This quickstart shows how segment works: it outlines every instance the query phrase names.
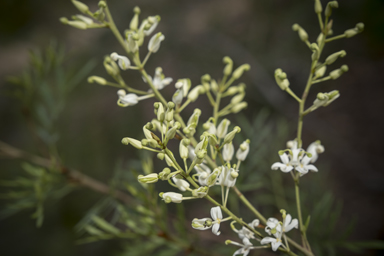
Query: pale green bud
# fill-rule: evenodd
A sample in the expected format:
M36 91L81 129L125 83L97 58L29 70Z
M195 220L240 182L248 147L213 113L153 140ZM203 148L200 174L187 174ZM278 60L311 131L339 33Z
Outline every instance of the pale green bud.
M221 171L220 168L215 168L212 173L208 176L206 182L208 187L214 186L215 185L219 175L220 175Z
M193 125L191 126L196 127L198 123L200 115L201 115L201 110L197 108L196 108L193 113L189 119L187 123L187 125Z
M78 29L82 29L83 30L87 29L87 24L85 22L76 20L77 21L67 21L67 23L66 24L76 28Z
M161 152L157 154L157 158L160 160L164 160L165 154Z
M317 38L316 42L317 42L319 46L324 38L324 35L322 31Z
M282 218L285 219L286 217L286 211L283 209L281 209L280 212L282 214Z
M163 105L161 102L158 102L154 103L155 110L156 108L157 110L156 115L157 113L157 119L159 122L163 122L165 118L165 113Z
M232 72L233 66L233 62L231 58L227 56L226 55L223 59L223 63L226 64L225 69L224 67L223 73L225 76L229 76Z
M248 104L249 103L242 101L244 102L241 102L237 104L231 108L231 113L234 113L235 114L241 111L246 108L247 108Z
M72 0L72 2L77 9L81 12L83 13L87 13L89 10L88 6L85 4L81 2L74 0Z
M230 240L226 240L225 242L225 246L226 245L232 244L232 241Z
M344 57L346 56L346 52L343 50L340 51L335 53L334 53L327 57L325 61L326 65L329 65L333 63L340 57Z
M123 143L121 144L127 145L131 144L133 146L138 149L142 149L143 147L141 143L141 141L131 138L127 137L126 137L124 138L123 138L121 142Z
M311 49L313 52L313 53L311 57L313 61L315 61L319 59L320 55L320 53L318 45L316 43L312 43L311 45Z
M173 121L174 111L174 109L170 109L168 108L165 115L165 120L169 122Z
M331 72L330 72L329 76L334 80L338 78L344 73L348 71L349 69L347 65L342 65L340 69L337 69Z
M207 195L208 189L208 187L206 186L202 187L200 187L197 189L192 190L192 196L195 197L202 198Z
M352 37L358 34L359 33L361 33L364 29L364 25L363 23L359 23L354 27L356 28L346 30L344 33L344 36L345 34L346 38L348 38Z
M135 32L138 28L139 19L140 9L140 8L136 6L133 11L134 11L134 16L131 21L130 24L130 28L131 30L135 30Z
M240 66L233 72L232 76L234 79L238 79L242 76L245 71L249 71L250 69L250 65L248 64L244 64Z
M316 70L315 73L315 78L323 77L325 73L327 68L326 66L322 66L322 67Z
M90 83L96 83L102 85L106 85L107 83L106 79L103 78L98 76L90 76L90 78L89 76L87 80L89 84Z
M141 175L138 176L138 181L141 183L156 183L158 180L158 174L154 173L152 173L150 174L145 176Z
M338 8L338 2L336 1L330 1L332 2L328 2L328 3L325 10L325 15L326 17L330 17L332 13L332 8Z
M200 93L201 94L205 93L205 90L203 86L201 85L197 85L199 86L194 87L189 93L187 97L191 102L192 102L196 101Z
M238 126L236 126L235 128L224 137L224 141L223 144L226 144L232 142L233 138L234 140L235 135L241 131L241 128Z
M233 179L236 179L238 176L239 175L238 172L237 173L234 169L233 172L232 170L230 174Z
M190 140L188 139L185 139L181 140L181 141L179 145L179 153L181 158L186 159L188 158L189 152L188 146L190 142Z
M213 92L218 92L219 88L217 83L216 80L212 79L211 82L210 87Z
M208 138L208 141L210 145L215 146L219 143L218 142L217 139L215 135L208 132L204 132L203 135L204 136Z
M164 168L162 172L160 172L158 176L159 178L159 179L163 180L167 180L171 177L168 175L172 172L171 171L169 168Z
M231 99L231 104L236 105L234 104L240 103L243 99L245 95L245 93L240 93L242 94L239 94L235 96Z
M315 13L320 14L322 11L322 5L320 1L321 0L315 0L315 4L314 9L315 9Z
M338 90L335 90L328 93L329 100L324 104L324 107L327 106L338 98L339 98L340 95ZM311 157L310 155L309 157Z
M282 71L283 70L279 68L277 69L276 69L274 74L276 82L278 85L282 90L286 90L289 86L290 84L288 79L286 73Z
M177 130L180 129L181 125L179 122L176 122L174 126L170 129L168 130L166 134L166 138L168 141L172 139L173 139L176 134Z
M171 167L175 167L175 166L171 158L166 154L165 155L165 160L168 166ZM174 158L173 153L170 151L169 151L172 157L173 158Z
M155 53L159 50L161 42L165 39L165 36L160 32L156 34L155 34L150 40L148 44L148 51Z
M307 42L308 40L308 35L306 31L299 25L298 24L294 24L292 27L293 30L298 32L298 34L300 38L303 42Z

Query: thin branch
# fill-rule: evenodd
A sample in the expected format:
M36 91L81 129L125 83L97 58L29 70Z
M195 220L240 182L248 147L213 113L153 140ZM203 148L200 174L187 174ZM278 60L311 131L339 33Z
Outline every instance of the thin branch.
M127 205L131 201L131 197L127 194L121 191L116 190L112 189L107 185L88 176L76 170L63 166L48 159L35 155L29 153L14 147L4 142L0 141L0 151L1 155L11 158L20 159L24 159L30 161L30 162L43 167L50 168L55 167L62 174L67 177L68 181L72 183L86 187L100 193L110 195L114 197Z

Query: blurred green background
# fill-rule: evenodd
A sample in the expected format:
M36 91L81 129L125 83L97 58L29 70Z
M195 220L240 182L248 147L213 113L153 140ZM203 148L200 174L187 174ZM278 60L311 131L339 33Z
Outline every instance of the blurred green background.
M133 7L139 5L142 11L141 18L157 14L162 18L157 30L166 35L160 51L152 56L148 64L148 72L153 75L155 67L162 66L165 75L175 79L189 77L195 86L199 83L201 75L207 73L216 78L221 77L223 56L231 56L237 66L248 62L252 68L242 79L247 85L247 101L249 105L244 115L252 122L261 109L267 110L272 118L287 120L288 139L294 139L297 110L297 103L275 85L273 73L276 68L282 68L288 75L293 91L301 92L306 82L311 53L291 29L292 23L298 23L310 34L310 40L314 41L319 33L317 19L313 11L313 1L285 0L254 1L250 0L172 1L166 0L108 1L117 25L121 31L129 26ZM308 101L313 101L317 92L338 89L342 96L329 107L321 109L305 118L304 129L304 146L319 138L326 150L318 162L321 168L317 175L322 175L326 186L319 194L332 191L336 201L343 201L341 224L356 217L356 228L351 237L352 240L384 239L383 200L384 196L383 147L383 132L384 88L381 75L384 67L384 1L367 0L363 1L340 1L340 9L333 12L335 34L339 34L361 22L365 23L365 31L354 38L336 41L326 48L324 56L343 49L347 51L347 56L332 67L337 68L345 63L351 70L337 80L314 86ZM21 114L20 104L5 93L11 87L6 81L7 77L20 74L28 65L28 52L33 49L47 47L52 39L66 46L66 68L80 69L91 59L96 66L89 74L108 77L102 65L103 57L112 52L122 53L120 46L107 29L81 31L61 24L58 19L64 16L69 17L77 12L70 1L24 0L3 0L0 21L0 140L30 152L37 152L36 145L28 135L28 128ZM77 169L97 179L107 181L112 175L118 159L124 162L138 157L137 152L121 145L120 141L122 137L140 133L142 125L152 118L152 101L146 101L129 108L121 108L116 105L116 90L87 83L85 79L68 95L63 112L58 121L60 136L58 147L62 160L69 166ZM47 205L45 221L42 228L36 230L34 221L29 218L31 213L26 211L0 221L0 255L110 255L123 249L117 241L100 242L84 245L74 245L76 235L72 228L101 196L83 188L74 192L60 201ZM19 162L0 158L0 179L8 179L21 172ZM126 81L138 88L144 85L139 75L128 70L125 75ZM272 163L279 160L276 151L285 147L285 141L275 142L273 146L276 154L268 157ZM174 90L173 84L163 90L169 100ZM97 9L97 1L85 1L93 11ZM384 255L382 251L366 251L364 255ZM315 179L307 175L302 182L308 184ZM268 140L264 140L258 147L270 147ZM0 208L6 203L1 200Z

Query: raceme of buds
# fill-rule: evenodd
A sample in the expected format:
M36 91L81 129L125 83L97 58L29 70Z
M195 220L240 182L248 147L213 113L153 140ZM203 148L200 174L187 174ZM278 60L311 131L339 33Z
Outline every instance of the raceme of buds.
M155 34L150 40L148 44L148 51L155 53L159 50L161 42L165 39L165 36L160 32L156 34Z
M344 57L346 56L346 52L343 50L340 51L332 54L326 58L325 63L327 65L329 65L333 63L340 57Z
M96 83L102 85L106 85L107 83L106 79L103 78L98 76L90 76L87 81L89 82L87 83Z
M299 25L298 24L294 24L292 27L293 30L298 32L298 34L300 38L303 42L307 42L308 40L308 35L306 31Z
M344 73L348 71L349 69L347 65L342 65L340 69L337 69L331 72L330 72L329 76L334 80L338 78Z
M277 69L276 69L274 74L276 82L278 85L282 90L286 90L289 86L290 85L289 81L285 72L284 72L279 68Z
M158 174L154 173L152 173L145 176L141 175L138 176L138 181L142 183L156 183L158 180Z

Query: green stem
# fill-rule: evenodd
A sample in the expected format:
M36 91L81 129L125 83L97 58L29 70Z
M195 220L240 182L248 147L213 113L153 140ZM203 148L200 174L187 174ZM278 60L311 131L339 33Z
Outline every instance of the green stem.
M326 39L325 42L326 43L339 39L345 38L347 36L344 34L336 36Z

